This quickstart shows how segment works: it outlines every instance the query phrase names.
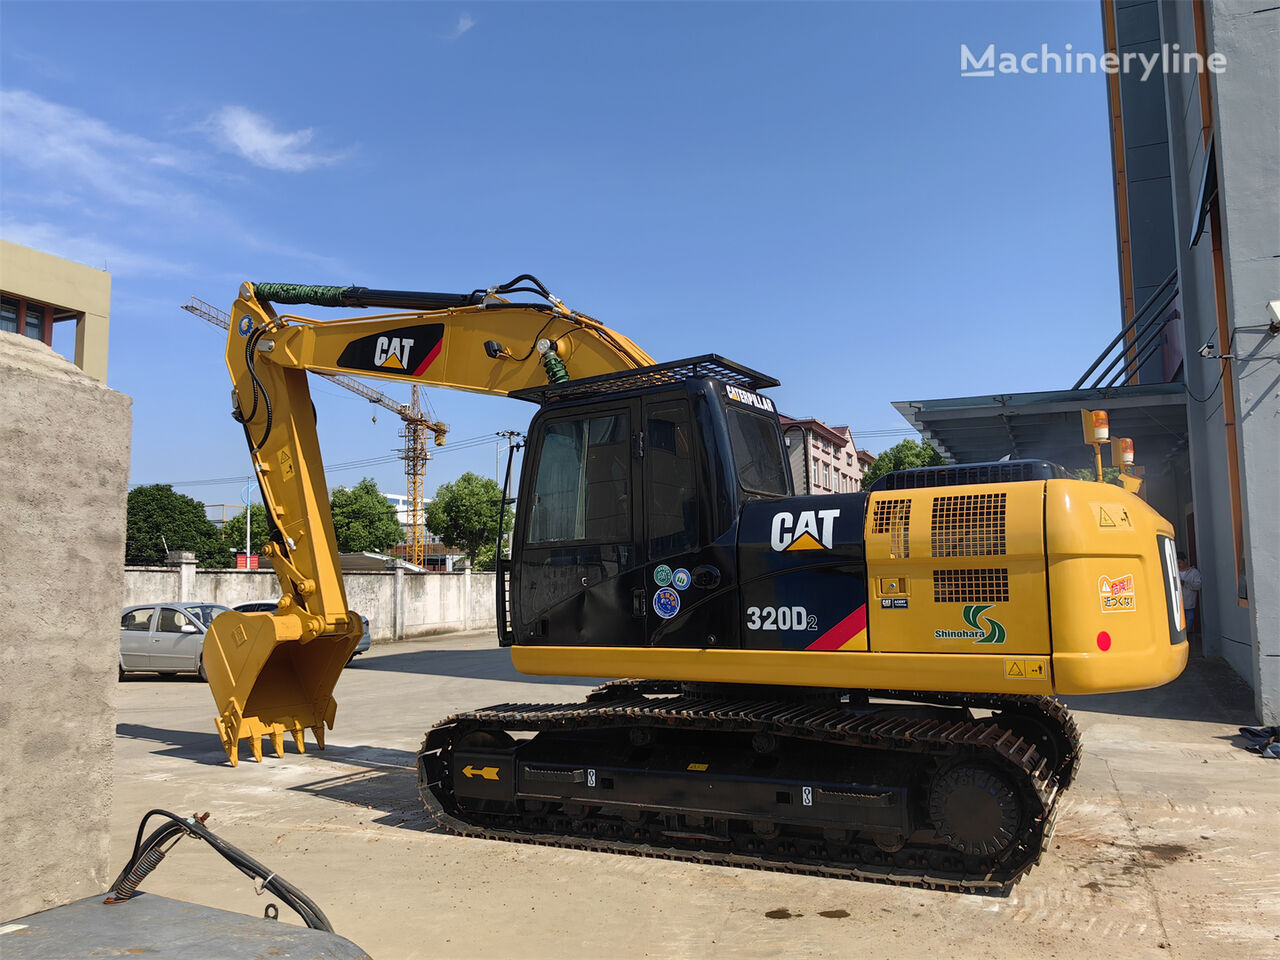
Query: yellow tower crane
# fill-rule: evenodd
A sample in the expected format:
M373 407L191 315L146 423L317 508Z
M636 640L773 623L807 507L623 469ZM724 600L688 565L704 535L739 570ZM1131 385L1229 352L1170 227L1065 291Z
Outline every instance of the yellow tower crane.
M401 403L357 380L343 375L316 373L321 377L397 414L405 424L399 436L405 441L401 458L404 462L407 481L406 561L421 566L425 560L425 520L423 486L427 463L431 459L426 439L430 433L435 446L444 446L448 426L423 413L418 385L413 385L410 404ZM198 298L193 297L181 308L225 330L230 330L231 319L228 313Z

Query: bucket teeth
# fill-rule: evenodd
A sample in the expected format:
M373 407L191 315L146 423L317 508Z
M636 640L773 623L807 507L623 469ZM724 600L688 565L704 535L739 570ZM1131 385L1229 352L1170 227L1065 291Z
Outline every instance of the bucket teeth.
M283 730L277 725L273 725L271 732L271 738L273 747L277 757L284 758L284 749Z
M299 754L305 754L306 751L305 746L303 729L299 724L291 731Z
M321 724L310 727L319 750L325 750L325 745L324 728Z

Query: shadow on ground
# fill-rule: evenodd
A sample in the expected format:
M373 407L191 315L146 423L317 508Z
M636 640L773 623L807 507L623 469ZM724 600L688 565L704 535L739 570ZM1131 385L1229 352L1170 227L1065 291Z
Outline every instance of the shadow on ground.
M1169 684L1150 690L1124 693L1069 697L1062 700L1073 710L1085 713L1107 713L1126 716L1244 725L1253 725L1255 720L1253 691L1223 659L1193 656L1181 676Z
M509 652L500 647L473 650L427 649L390 653L354 663L348 669L357 668L361 671L383 671L537 684L570 685L593 687L607 681L600 678L592 678L526 675L514 670Z

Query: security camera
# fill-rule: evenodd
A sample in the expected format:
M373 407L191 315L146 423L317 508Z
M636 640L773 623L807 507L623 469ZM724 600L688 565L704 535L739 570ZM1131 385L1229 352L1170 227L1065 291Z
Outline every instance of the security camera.
M1213 354L1215 347L1213 341L1208 341L1198 349L1198 353L1203 358L1210 358Z

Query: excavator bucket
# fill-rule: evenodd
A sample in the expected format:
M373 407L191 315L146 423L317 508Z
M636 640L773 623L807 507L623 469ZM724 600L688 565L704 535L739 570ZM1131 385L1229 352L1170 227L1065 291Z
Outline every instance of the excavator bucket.
M299 753L305 752L304 731L310 729L319 748L324 749L324 726L332 727L337 707L332 692L364 629L358 616L350 614L348 633L324 635L304 641L302 621L297 614L224 612L214 619L204 641L203 664L219 715L214 720L231 765L237 765L239 740L248 738L256 761L262 761L262 737L270 737L277 756L283 756L285 733L291 734Z

